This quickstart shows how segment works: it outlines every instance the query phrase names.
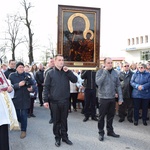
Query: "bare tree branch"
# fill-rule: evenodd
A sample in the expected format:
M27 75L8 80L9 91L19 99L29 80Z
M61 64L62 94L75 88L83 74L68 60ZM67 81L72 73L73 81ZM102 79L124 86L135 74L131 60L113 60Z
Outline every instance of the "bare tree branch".
M29 46L28 44L29 48L28 52L29 60L29 64L33 64L31 63L34 62L33 53L33 37L34 33L32 33L31 26L31 22L33 21L29 20L29 9L33 7L30 2L27 4L26 0L23 0L21 4L24 8L25 12L25 17L21 17L21 20L24 20L24 24L27 26L28 30L28 37L29 35L28 39L29 38L28 42Z
M8 15L7 14L7 18L6 22L8 26L8 32L6 32L9 36L9 37L5 39L9 41L10 41L11 45L10 43L10 47L12 52L12 59L16 60L15 59L15 53L16 47L20 44L26 42L22 39L24 38L18 38L18 36L20 29L20 17L17 15L12 16Z

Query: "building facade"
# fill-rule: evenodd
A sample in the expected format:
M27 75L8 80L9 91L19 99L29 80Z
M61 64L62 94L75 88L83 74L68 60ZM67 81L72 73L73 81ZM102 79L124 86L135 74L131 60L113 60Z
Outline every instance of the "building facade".
M135 63L138 62L146 62L150 60L150 35L143 35L139 36L133 37L127 39L127 47L125 48L126 56L126 61Z

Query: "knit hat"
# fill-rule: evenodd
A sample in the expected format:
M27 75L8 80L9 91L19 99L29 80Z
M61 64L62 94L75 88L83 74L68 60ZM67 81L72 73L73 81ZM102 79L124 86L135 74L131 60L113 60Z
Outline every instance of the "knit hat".
M25 65L21 62L18 62L16 65L16 70L17 68L17 67L21 65L23 66Z

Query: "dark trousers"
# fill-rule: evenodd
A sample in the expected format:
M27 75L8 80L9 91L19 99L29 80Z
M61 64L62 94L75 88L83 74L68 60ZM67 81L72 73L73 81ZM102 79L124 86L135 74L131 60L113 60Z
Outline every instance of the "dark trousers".
M78 93L70 93L69 104L69 110L71 110L71 103L72 105L74 110L75 108L76 110L77 97ZM71 102L72 99L72 103Z
M142 109L142 120L145 121L146 121L147 117L148 110L149 100L150 99L143 99L135 98L133 99L134 101L134 120L137 121L138 121L139 117L139 111L141 107Z
M49 104L50 116L53 121L53 114L51 106L51 103L49 101Z
M125 119L125 118L127 114L127 119L130 120L132 120L133 116L133 99L129 98L129 99L124 98L124 102L120 105L119 106L119 115L120 119Z
M6 125L1 125L0 128L0 150L9 150L9 139L8 128L8 124L4 124Z
M107 123L106 128L107 126L107 132L111 133L112 131L113 133L113 127L112 123L113 125L113 120L115 113L115 106L116 102L115 99L100 99L99 102L99 117L98 124L99 134L104 135L105 131L104 133L105 118L106 115L107 117Z
M18 120L21 124L21 131L26 131L27 127L27 119L28 113L28 109L16 109L17 116Z
M81 113L84 114L84 102L85 104L84 100L79 100L77 99L78 104L80 105L81 102L82 104L82 108Z
M94 117L96 116L96 89L85 89L85 98L84 109L84 113L85 117L91 117L89 116Z
M67 125L68 111L69 105L66 101L66 103L51 103L51 107L53 115L53 134L55 135L55 139L67 139L68 137L67 130L68 132L68 125Z
M29 115L33 114L34 104L34 100L37 98L30 98L31 102L30 104L30 108L28 109L28 113Z
M38 85L38 97L41 105L43 105L42 94L43 90L43 86L42 85Z

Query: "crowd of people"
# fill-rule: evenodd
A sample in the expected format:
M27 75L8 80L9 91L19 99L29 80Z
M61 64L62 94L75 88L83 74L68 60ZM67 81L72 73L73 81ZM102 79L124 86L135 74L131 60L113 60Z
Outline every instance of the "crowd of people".
M64 57L58 54L54 58L50 58L45 67L42 63L29 65L22 62L18 62L14 60L10 60L8 64L1 64L1 71L10 83L7 92L14 95L11 98L16 112L17 120L20 124L20 128L21 132L20 137L21 139L26 138L28 118L37 116L34 113L34 104L36 99L38 98L40 107L44 106L50 110L50 117L49 124L53 123L53 133L55 137L55 144L58 148L61 144L61 140L69 145L73 145L68 136L68 130L67 119L69 113L79 111L80 108L83 115L83 122L87 122L90 118L98 124L99 141L103 141L105 133L104 129L105 123L105 116L106 118L106 125L107 135L117 138L121 135L114 133L113 122L114 116L118 114L120 123L124 122L126 117L128 121L136 126L139 124L139 119L142 117L143 125L147 126L149 102L150 102L150 63L145 64L140 62L135 64L131 64L127 62L121 62L119 66L113 67L113 61L109 57L104 59L104 64L97 70L79 70L77 69L71 70L66 66L64 64ZM4 127L6 131L6 137L4 142L6 147L0 149L5 150L9 150L8 133L7 129L9 122L0 125L0 136ZM78 100L78 92L84 92L84 100ZM2 94L2 90L0 88L0 94Z

